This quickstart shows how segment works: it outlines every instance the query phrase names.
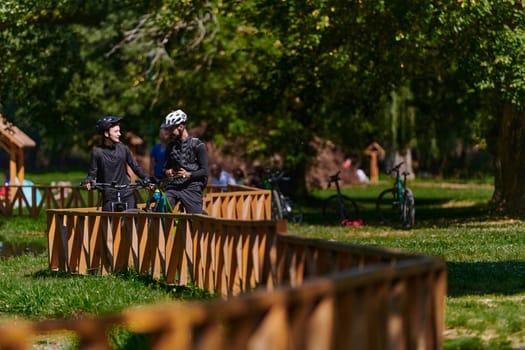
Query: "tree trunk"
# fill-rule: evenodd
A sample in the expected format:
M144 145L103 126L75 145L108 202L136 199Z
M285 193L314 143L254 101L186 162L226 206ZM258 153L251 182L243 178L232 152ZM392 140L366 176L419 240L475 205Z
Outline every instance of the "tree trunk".
M291 169L290 175L293 180L293 196L298 197L304 197L307 193L306 178L307 171L306 167L304 163L300 163L293 169Z
M504 214L509 214L513 215L525 213L525 111L518 111L510 105L504 105L502 111L500 122L497 129L495 144L495 190L490 204L493 211Z

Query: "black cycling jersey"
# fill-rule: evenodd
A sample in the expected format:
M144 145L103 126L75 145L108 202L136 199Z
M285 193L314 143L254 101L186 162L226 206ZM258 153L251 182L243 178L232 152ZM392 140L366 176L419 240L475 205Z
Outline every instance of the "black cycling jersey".
M118 143L110 146L101 145L94 149L91 156L88 175L84 181L85 182L95 181L101 183L114 183L119 185L130 184L130 174L128 174L126 165L128 165L139 178L143 179L147 176L145 173L135 160L128 146L121 143Z
M95 181L99 183L106 183L118 185L125 185L130 184L130 179L131 175L127 171L127 164L131 168L136 175L142 179L146 179L146 174L138 164L127 146L121 143L117 143L109 146L105 145L100 145L92 151L88 174L83 183ZM108 187L103 190L103 201L102 206L104 211L113 211L117 210L112 206L112 202L117 202L120 196L120 202L124 203L123 207L119 204L120 210L135 208L136 206L132 188L125 188L117 190L114 188Z
M197 138L190 136L188 136L184 141L176 140L171 141L167 146L166 151L166 158L163 172L167 169L175 169L173 170L185 169L191 173L191 177L185 180L181 179L179 188L185 187L183 183L200 182L206 185L208 177L208 156L205 144Z
M169 169L178 170L182 168L190 172L191 176L188 178L180 178L174 183L170 184L166 190L166 195L173 208L180 199L187 213L195 213L199 214L203 213L203 201L202 192L207 183L208 171L208 158L206 146L203 142L196 138L189 136L184 141L176 140L169 143L166 150L166 158L164 170Z

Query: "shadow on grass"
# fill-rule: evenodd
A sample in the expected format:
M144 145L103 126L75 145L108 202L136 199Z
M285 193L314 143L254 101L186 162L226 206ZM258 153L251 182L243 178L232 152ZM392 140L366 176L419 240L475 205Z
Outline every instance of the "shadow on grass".
M489 212L489 208L488 203L477 203L469 205L459 206L445 206L450 202L450 198L444 197L442 198L428 198L416 199L416 228L446 227L460 223L485 221L492 218ZM328 226L322 214L323 205L323 200L316 197L308 197L301 200L304 216L303 220L304 224ZM355 198L359 208L361 218L367 226L377 227L384 226L380 220L375 207L375 198Z
M25 254L30 254L37 255L41 254L47 250L47 247L39 243L30 243L32 242L24 243L20 243L6 242L0 236L0 258L6 258L19 256Z
M510 295L523 292L525 291L525 262L517 261L504 261L500 262L447 262L448 276L448 290L447 295L455 297L467 295L474 295L495 294Z

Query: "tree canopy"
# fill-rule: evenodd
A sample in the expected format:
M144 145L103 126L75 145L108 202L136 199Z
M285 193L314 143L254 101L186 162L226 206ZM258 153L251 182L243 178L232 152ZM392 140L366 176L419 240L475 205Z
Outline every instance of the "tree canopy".
M460 145L488 147L496 159L496 205L504 210L513 194L503 189L510 180L501 176L521 170L504 161L507 152L524 146L519 134L501 139L508 127L503 121L516 122L512 130L523 130L522 114L525 88L523 56L525 12L521 1L503 0L494 2L469 0L395 1L298 0L282 1L257 0L207 1L179 0L109 0L93 2L57 0L3 1L0 7L0 33L4 48L0 69L0 101L2 113L42 143L42 154L49 159L59 159L76 145L87 148L95 120L104 114L116 114L127 118L126 127L147 138L152 138L164 115L174 108L183 108L195 124L204 121L209 125L205 137L222 145L234 140L245 158L252 159L281 155L287 168L299 174L304 172L317 151L311 143L314 137L328 139L348 149L362 149L372 141L379 141L390 150L409 148L417 154L419 170L428 170L436 165L441 170Z

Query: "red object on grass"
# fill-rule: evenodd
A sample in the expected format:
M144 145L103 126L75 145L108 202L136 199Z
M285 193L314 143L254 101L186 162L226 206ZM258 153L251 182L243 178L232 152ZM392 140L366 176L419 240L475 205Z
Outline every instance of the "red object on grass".
M340 223L344 226L350 226L359 227L364 225L364 223L362 219L351 220L345 219Z

